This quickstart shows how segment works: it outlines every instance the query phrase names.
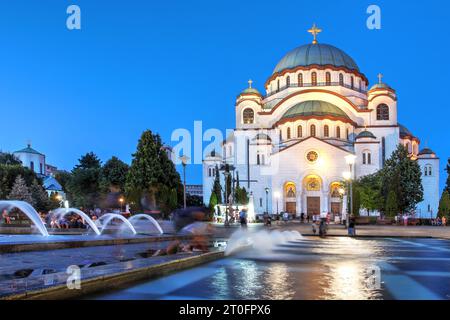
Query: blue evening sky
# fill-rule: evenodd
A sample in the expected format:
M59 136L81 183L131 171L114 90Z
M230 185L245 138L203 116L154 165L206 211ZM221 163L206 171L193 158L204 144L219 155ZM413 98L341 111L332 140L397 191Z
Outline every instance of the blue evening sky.
M379 71L385 75L385 81L396 89L399 97L399 120L421 139L423 148L426 142L441 157L441 187L446 176L443 170L450 153L448 89L449 63L450 5L448 1L358 1L354 0L326 1L322 0L228 1L76 0L15 1L0 0L0 150L15 151L31 140L34 148L46 154L48 162L64 169L71 169L81 154L94 150L104 162L114 154L129 163L141 132L148 128L161 134L165 142L170 142L171 132L178 127L192 130L194 120L203 120L203 128L234 128L234 97L246 87L248 78L255 80L254 84L260 91L275 66L285 53L297 46L312 41L306 30L315 22L325 31L319 35L319 41L337 46L352 56L373 84ZM66 8L71 4L80 5L82 12L82 31L69 31L66 27ZM366 9L372 3L382 8L382 30L373 31L366 28ZM188 183L201 183L201 165L188 168Z

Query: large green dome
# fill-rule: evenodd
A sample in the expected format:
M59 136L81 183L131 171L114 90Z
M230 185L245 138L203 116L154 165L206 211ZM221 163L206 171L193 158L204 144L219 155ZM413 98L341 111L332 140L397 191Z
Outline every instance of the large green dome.
M283 116L282 119L292 118L304 116L304 117L313 116L330 116L339 118L350 119L345 112L338 107L330 103L323 101L313 100L311 101L305 101L295 105L288 110Z
M344 67L351 70L359 71L359 68L353 59L343 51L331 45L317 43L319 44L309 44L301 46L287 53L280 61L277 65L273 73L277 73L287 69L291 69L300 66L321 65L319 66L331 65L337 67Z

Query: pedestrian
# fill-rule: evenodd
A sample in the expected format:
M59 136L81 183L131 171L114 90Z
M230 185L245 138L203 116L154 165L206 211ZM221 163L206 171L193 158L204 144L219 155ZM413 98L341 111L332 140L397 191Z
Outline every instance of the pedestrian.
M351 236L351 237L356 235L356 221L354 217L352 215L349 220L348 231L348 235Z
M245 209L242 209L239 214L241 227L246 228L247 226L247 214Z
M2 212L2 218L4 219L4 223L7 224L11 224L11 219L10 219L8 211L5 208Z
M314 235L316 235L317 230L316 229L316 225L314 221L312 224L312 230Z
M444 226L445 227L447 222L447 218L444 216L442 218L442 226Z
M300 220L301 223L304 223L304 213L301 213Z
M404 219L404 226L406 227L408 224L408 218L407 214L404 214L403 221Z
M289 219L289 215L288 212L284 212L283 215L283 220L286 224L287 223Z

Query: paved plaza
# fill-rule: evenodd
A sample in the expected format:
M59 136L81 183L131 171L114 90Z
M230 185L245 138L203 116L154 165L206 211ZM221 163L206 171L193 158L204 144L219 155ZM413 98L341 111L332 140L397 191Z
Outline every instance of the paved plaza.
M244 254L215 261L207 265L180 272L161 279L154 280L104 294L88 297L98 299L287 299L431 299L435 300L450 299L450 241L437 239L401 239L397 238L375 239L363 239L335 238L323 239L307 237L301 240L279 246L272 252L262 255L256 252L250 255ZM379 275L368 283L368 276L378 269Z

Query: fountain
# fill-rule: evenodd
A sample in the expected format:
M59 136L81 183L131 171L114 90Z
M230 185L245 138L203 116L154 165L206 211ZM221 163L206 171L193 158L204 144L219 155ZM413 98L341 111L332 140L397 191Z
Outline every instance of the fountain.
M41 218L35 209L31 205L26 202L22 201L0 201L0 212L5 209L9 211L16 208L22 212L30 219L40 232L44 236L50 236Z
M225 255L229 255L243 249L252 247L258 255L267 255L277 246L288 242L299 241L304 237L299 232L295 231L287 231L281 232L277 230L271 231L271 232L264 230L252 233L245 230L239 230L232 234L228 241L225 252Z
M71 213L74 213L82 217L94 231L97 235L101 234L99 230L93 220L86 214L82 211L78 209L74 208L60 208L53 211L52 214L56 215L59 218L63 217Z
M134 235L138 234L137 233L135 229L131 223L126 218L119 214L109 213L100 217L100 220L106 219L104 223L102 221L102 228L101 233L102 235L104 231L108 224L114 219L118 219L125 223L126 226L131 230Z
M138 214L129 218L128 220L132 225L133 223L133 222L138 220L141 219L146 219L152 223L158 230L161 233L159 234L163 234L164 233L159 223L152 217L148 215L144 214Z

